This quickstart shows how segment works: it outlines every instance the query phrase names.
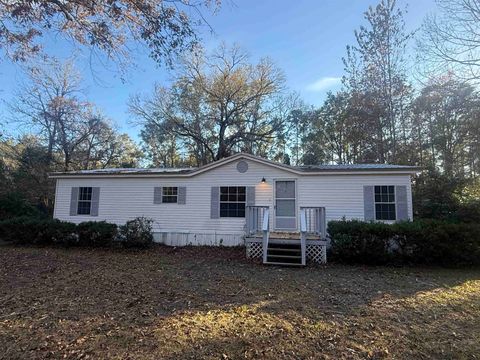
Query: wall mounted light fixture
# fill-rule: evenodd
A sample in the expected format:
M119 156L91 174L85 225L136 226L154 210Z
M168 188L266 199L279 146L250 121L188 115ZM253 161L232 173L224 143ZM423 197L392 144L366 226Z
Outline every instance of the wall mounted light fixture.
M264 176L261 181L262 183L266 183L266 180Z

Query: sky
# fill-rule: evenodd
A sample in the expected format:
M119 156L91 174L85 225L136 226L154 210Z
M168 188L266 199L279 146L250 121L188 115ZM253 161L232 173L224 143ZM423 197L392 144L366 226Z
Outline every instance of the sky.
M214 32L205 27L198 29L204 46L208 50L215 49L223 40L228 45L237 44L249 53L251 61L255 62L264 57L270 58L285 74L288 89L299 93L306 103L316 106L320 105L325 98L327 91L338 91L343 73L342 59L347 44L355 44L354 30L365 23L363 15L370 5L375 5L378 1L362 0L223 0L221 7L214 15L205 11L205 16ZM74 56L76 64L84 79L84 89L87 99L95 104L122 132L126 132L137 141L140 127L135 125L127 111L127 103L130 95L138 93L150 93L155 83L167 86L173 77L171 70L157 65L148 56L148 51L141 48L135 49L134 64L129 70L127 78L122 80L111 64L102 65L97 63L91 66L88 54L72 53L72 46L58 38L48 37L44 40L49 53L62 58ZM0 117L5 120L8 116L6 103L11 100L18 86L25 78L19 66L4 60L0 62ZM405 17L407 30L413 31L418 28L427 14L435 11L435 0L397 0L399 7L408 9ZM6 126L8 132L22 132L11 124Z

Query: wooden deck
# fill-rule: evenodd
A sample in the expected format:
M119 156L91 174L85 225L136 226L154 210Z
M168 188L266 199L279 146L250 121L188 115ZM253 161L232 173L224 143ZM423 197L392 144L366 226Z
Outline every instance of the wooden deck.
M272 232L269 232L269 239L294 240L300 240L301 236L300 232L275 231L270 231ZM320 235L310 234L306 234L306 239L309 240L321 240L321 236ZM259 233L247 236L247 238L253 238L253 239L257 238L262 239L263 235L260 231Z
M269 232L269 238L268 242L271 243L283 244L300 243L300 232L280 232ZM312 234L307 234L306 239L307 245L327 245L326 239L322 239L321 236ZM253 235L248 235L244 238L246 243L262 243L263 239L263 234L258 233Z

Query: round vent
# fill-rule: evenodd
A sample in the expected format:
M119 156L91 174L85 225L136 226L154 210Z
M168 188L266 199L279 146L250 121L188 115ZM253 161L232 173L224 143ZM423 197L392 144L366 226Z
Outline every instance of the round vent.
M237 168L238 172L243 173L247 172L248 168L248 163L245 161L239 161L237 164Z

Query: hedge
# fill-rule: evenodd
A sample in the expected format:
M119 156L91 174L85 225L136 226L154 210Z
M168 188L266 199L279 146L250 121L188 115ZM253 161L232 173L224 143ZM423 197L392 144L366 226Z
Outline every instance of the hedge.
M115 239L117 225L104 222L87 222L77 225L73 223L60 221L55 219L43 219L28 217L19 217L0 221L0 239L7 242L11 242L17 244L60 245L69 246L105 246L110 244Z
M17 244L57 245L70 246L103 247L111 246L114 242L129 248L146 248L153 244L152 224L152 220L142 217L134 219L121 226L119 231L116 225L103 221L97 222L91 221L77 224L61 221L54 219L30 217L26 216L7 219L0 221L0 240Z
M115 239L117 235L117 226L114 224L108 223L104 221L96 222L91 221L89 222L84 222L77 225L76 232L78 235L78 239L79 245L84 246L103 247L111 245Z
M17 217L9 219L0 222L0 239L18 244L39 244L44 245L56 243L67 245L76 241L75 231L76 225L71 223L63 222L57 220L36 218L32 217Z
M455 223L446 221L424 220L391 224L379 223L368 223L354 220L348 221L329 221L328 230L331 240L331 258L338 261L348 263L381 264L391 263L410 264L465 265L480 265L480 224Z
M29 203L21 194L17 193L8 193L0 195L0 220L29 216L28 217L40 218L47 219L47 214L41 211L36 207Z

